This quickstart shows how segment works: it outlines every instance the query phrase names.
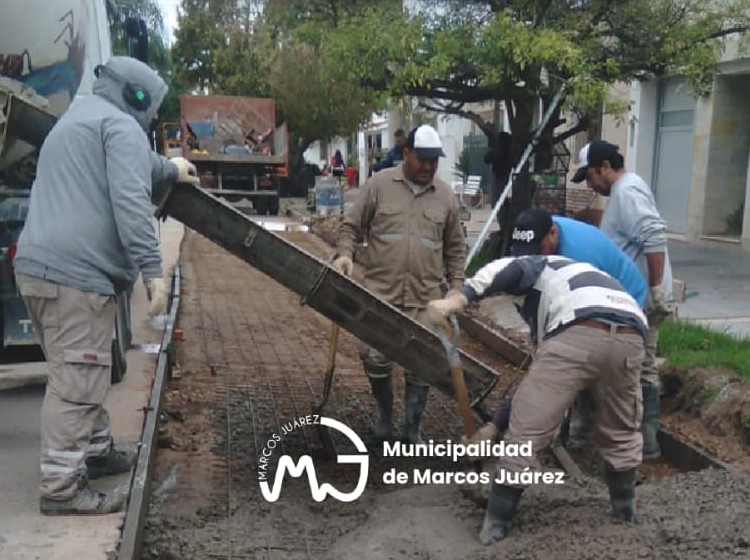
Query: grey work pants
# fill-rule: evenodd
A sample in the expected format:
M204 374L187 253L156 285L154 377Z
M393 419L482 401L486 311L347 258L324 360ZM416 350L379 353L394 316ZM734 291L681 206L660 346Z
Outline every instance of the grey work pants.
M19 274L16 278L18 286L47 360L49 375L41 413L41 496L57 500L69 499L75 494L86 471L85 462L86 458L104 456L109 452L111 441L110 421L103 404L110 385L111 345L116 309L115 296L86 293L65 286Z
M395 362L377 350L364 343L360 342L359 349L360 358L362 359L365 371L368 377L377 378L386 378L391 376L391 371ZM429 327L426 310L422 308L409 307L411 308L399 308L402 312L420 323ZM411 384L419 386L426 386L430 385L409 371L404 371L404 378Z
M533 471L540 469L538 455L550 445L556 430L579 391L587 387L591 389L597 409L594 443L605 461L617 472L635 467L641 463L642 437L639 430L642 413L642 395L640 385L640 372L644 357L644 341L638 334L617 333L579 325L571 327L540 344L529 372L513 396L509 426L505 439L506 443L522 444L531 441L533 453L531 457L499 457L497 464L497 476L501 477L501 471L520 472L527 468Z

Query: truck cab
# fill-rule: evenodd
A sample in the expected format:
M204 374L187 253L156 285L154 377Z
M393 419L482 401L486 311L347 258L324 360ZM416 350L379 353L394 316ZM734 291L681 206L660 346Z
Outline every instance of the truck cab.
M35 174L37 154L44 137L59 116L65 111L76 96L91 94L94 80L94 66L107 62L113 56L106 0L9 0L3 3L3 14L0 20L0 309L0 352L10 346L37 345L38 341L16 287L13 266L16 244L28 212L29 197ZM126 369L125 353L130 344L129 297L127 293L117 294L118 308L116 323L113 327L113 356L112 377L115 382L121 379ZM125 30L132 39L128 45L135 53L145 53L143 29L145 25L126 25Z

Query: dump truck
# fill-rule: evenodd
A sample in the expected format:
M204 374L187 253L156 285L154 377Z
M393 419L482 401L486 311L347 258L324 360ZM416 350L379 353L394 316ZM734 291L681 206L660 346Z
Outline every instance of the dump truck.
M250 202L255 213L276 215L279 211L279 199L282 182L288 174L288 137L286 123L276 128L276 108L274 99L218 95L181 95L180 100L180 119L179 140L182 146L182 155L196 166L203 187L210 192L242 207L244 201Z
M5 0L0 19L0 308L0 352L12 346L38 345L38 340L16 288L13 266L16 244L28 212L29 198L35 174L38 151L47 133L76 96L91 94L94 78L94 66L107 62L112 55L108 15L104 0ZM125 353L130 343L130 313L128 292L117 293L118 310L113 332L112 352L113 356L112 377L115 382L121 379L127 368ZM141 20L133 18L126 21L125 29L129 36L129 48L138 53L146 52L145 24Z

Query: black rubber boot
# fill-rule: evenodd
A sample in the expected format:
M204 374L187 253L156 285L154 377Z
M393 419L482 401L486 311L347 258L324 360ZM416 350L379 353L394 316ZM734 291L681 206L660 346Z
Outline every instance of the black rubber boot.
M384 376L380 371L376 377L368 371L368 376L371 386L373 395L376 400L378 408L378 419L376 424L373 428L373 435L380 440L388 440L392 438L392 421L393 403L392 380L390 374Z
M642 457L644 461L653 460L659 458L661 454L657 436L660 425L660 401L659 388L653 385L644 383L641 385L643 398L643 418L642 423L643 445L643 453Z
M635 511L635 498L636 468L618 472L607 469L605 473L605 478L609 491L613 517L630 522L634 521Z
M426 404L429 386L415 384L407 380L405 384L405 410L403 436L402 441L408 444L414 444L423 443L420 433L420 428L421 420Z
M516 488L498 484L493 482L492 488L482 528L479 537L480 542L487 547L507 537L510 524L516 512L517 507L523 492L523 488Z

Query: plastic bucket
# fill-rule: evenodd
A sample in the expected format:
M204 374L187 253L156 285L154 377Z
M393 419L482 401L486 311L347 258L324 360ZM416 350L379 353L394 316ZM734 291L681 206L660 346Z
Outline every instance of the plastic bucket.
M322 216L337 215L341 213L342 199L342 195L340 186L338 180L326 177L316 177L315 194L315 198L316 214Z

